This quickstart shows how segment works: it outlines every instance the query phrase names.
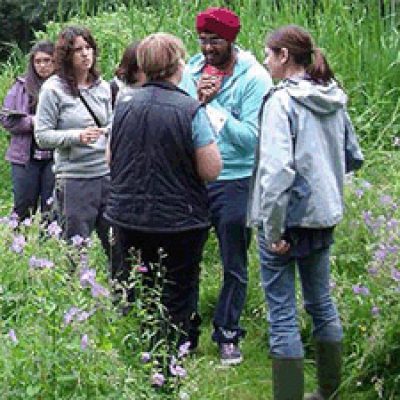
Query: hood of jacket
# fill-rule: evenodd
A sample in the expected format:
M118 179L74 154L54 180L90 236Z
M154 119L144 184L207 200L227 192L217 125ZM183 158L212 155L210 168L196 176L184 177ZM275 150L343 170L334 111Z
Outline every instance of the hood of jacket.
M302 79L287 79L277 85L277 89L280 87L285 87L288 93L293 100L300 103L307 108L318 114L329 114L335 112L337 109L345 107L347 101L347 97L343 90L339 86L336 81L331 81L326 85L317 84L310 80Z

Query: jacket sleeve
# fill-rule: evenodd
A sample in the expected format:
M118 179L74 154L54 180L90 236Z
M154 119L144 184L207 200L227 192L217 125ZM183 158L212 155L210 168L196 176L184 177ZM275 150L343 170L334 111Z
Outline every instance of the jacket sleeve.
M345 169L346 173L360 169L363 163L364 159L360 146L351 121L347 111L345 113Z
M253 151L257 141L258 131L258 116L264 95L269 91L272 86L272 80L264 69L256 72L246 84L243 94L240 100L240 115L234 115L221 105L216 98L211 101L210 105L218 110L225 115L226 119L225 125L222 134L229 136L229 140L236 146L240 147L246 151Z
M51 149L59 147L69 147L80 142L80 134L83 129L57 129L57 124L60 111L62 106L60 103L60 99L55 89L51 87L43 87L40 93L37 109L36 118L35 130L34 132L36 141L40 147Z
M261 122L260 154L259 163L260 204L262 220L266 242L268 246L278 241L284 232L288 206L291 189L295 178L293 146L293 142L290 129L288 114L280 100L276 95L273 95L268 102L264 111Z
M28 115L24 117L0 116L0 121L2 126L8 131L12 134L19 135L31 135L33 132L33 122L32 115ZM4 108L17 111L25 112L25 110L19 109L17 108L17 104L22 104L23 101L17 97L28 96L23 89L22 91L21 83L17 82L16 81L7 94L3 104Z

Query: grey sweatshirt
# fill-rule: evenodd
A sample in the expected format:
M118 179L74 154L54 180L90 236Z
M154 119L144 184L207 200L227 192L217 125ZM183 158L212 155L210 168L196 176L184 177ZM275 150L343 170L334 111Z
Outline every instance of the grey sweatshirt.
M34 132L36 140L40 147L55 149L54 159L55 159L54 171L57 178L91 178L103 176L110 172L105 159L105 140L101 140L97 145L85 145L80 142L80 134L86 127L95 126L95 122L80 98L71 96L66 90L65 83L56 75L50 78L43 84L39 97ZM81 93L103 126L107 128L110 123L112 111L111 106L111 91L108 83L100 79L88 88L81 89Z

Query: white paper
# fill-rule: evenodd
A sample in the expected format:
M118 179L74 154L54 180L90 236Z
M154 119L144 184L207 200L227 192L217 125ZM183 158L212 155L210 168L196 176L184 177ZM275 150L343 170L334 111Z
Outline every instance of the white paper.
M88 145L90 146L97 149L105 149L107 142L106 136L103 134L101 134L96 141L97 142L91 143Z
M216 135L219 135L227 119L227 118L226 114L213 107L208 104L207 104L205 108L209 119L213 128L214 128Z

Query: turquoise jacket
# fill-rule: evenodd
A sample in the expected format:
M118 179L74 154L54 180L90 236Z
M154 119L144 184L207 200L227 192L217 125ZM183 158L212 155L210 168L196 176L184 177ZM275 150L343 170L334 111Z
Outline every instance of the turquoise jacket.
M258 139L258 117L263 97L272 86L272 80L267 72L249 52L237 48L237 59L232 76L225 78L220 90L209 105L225 115L226 121L217 136L217 142L223 161L223 169L217 180L224 180L237 179L251 176L254 162L255 147ZM180 86L184 90L188 92L191 96L197 98L197 92L196 85L201 76L202 69L204 65L204 56L200 53L191 58L186 66Z

